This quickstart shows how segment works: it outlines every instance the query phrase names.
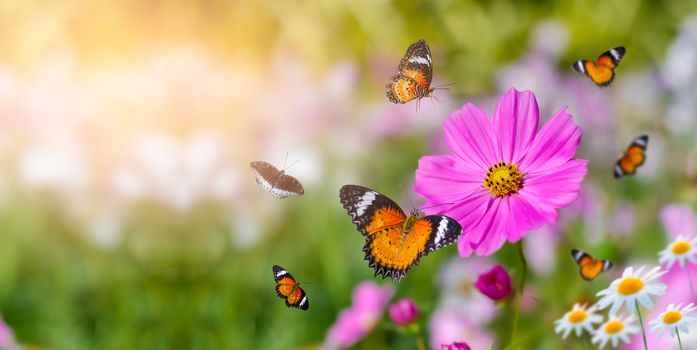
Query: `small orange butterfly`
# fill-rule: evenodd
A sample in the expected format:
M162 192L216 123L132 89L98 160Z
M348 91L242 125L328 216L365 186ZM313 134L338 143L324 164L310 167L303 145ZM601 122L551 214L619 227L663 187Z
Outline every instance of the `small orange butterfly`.
M390 101L394 103L403 104L412 100L430 96L434 89L430 87L432 76L432 62L430 50L425 41L422 39L415 43L411 44L400 62L397 74L391 77L386 87L387 89L386 95Z
M286 300L286 306L298 308L302 310L306 310L309 308L309 304L307 296L304 290L299 285L289 272L283 268L277 265L273 265L273 272L276 283L276 292L279 297Z
M648 135L641 135L632 141L632 142L622 156L616 163L614 170L614 177L618 178L629 175L634 175L638 167L644 164L646 157L645 153L648 143Z
M597 60L578 60L571 66L574 70L589 77L595 84L601 87L608 86L613 80L615 76L614 70L620 63L626 52L625 48L620 46L611 49L605 52L598 57Z
M612 268L613 263L607 260L596 260L591 256L587 253L576 249L572 249L571 254L576 263L580 267L579 271L580 275L583 279L587 281L591 281L595 279L599 274Z

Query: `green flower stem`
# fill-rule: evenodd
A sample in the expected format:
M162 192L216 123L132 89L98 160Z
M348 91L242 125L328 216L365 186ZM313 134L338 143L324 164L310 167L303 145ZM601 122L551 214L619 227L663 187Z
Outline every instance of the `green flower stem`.
M678 330L677 325L675 328L678 341L680 350L683 350L682 342L681 341L679 329Z
M425 342L424 341L423 336L419 335L416 338L417 345L417 349L420 350L426 350Z
M516 336L518 323L520 315L520 312L523 296L527 274L527 263L524 255L523 246L523 240L521 239L516 245L518 256L521 266L521 273L520 280L518 288L517 298L515 307L511 338L510 340L509 347L512 345L515 340Z
M648 350L646 335L644 327L643 321L638 302L639 301L635 299L635 305L636 309L639 319L642 332L643 341L644 347L645 350Z

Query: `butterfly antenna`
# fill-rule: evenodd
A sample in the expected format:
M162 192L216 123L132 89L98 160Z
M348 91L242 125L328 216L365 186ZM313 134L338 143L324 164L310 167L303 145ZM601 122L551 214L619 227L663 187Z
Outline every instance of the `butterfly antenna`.
M288 170L289 169L293 166L297 164L300 160L297 160L291 164L287 167L284 167L284 170Z
M442 85L435 87L431 88L434 90L448 90L450 89L446 87L449 86L456 84L454 83L450 83L448 84Z
M403 186L400 184L399 186L403 194L407 199L410 204L411 208L416 208L416 207L408 194Z
M287 159L288 161L289 152L287 152L284 162L283 170L284 169L286 169Z
M429 206L425 207L422 207L418 209L420 210L428 209L431 208L446 205L452 205L456 203L452 202L449 202L447 203L442 203Z

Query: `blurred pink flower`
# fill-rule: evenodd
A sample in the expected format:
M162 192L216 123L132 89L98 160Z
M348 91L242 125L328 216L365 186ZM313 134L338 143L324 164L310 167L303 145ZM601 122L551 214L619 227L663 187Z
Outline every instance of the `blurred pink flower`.
M16 342L13 330L3 321L2 317L0 317L0 349L5 350L18 350L22 348Z
M336 322L329 328L326 341L322 348L323 350L336 349L340 349L350 347L361 339L376 327L382 315L387 304L394 293L392 286L388 285L380 286L371 282L363 282L354 289L352 299L353 303L351 307L342 311L339 315Z
M442 344L441 346L441 350L469 350L471 349L466 343L462 342L454 342L451 344Z
M457 258L454 258L444 264L441 268L438 277L438 285L437 289L441 291L441 296L438 308L444 309L461 314L466 317L468 322L477 325L486 325L497 316L499 310L494 300L484 295L474 286L479 275L489 270L493 265L487 258L475 256L465 260Z
M558 221L555 225L545 226L531 232L524 246L525 253L528 263L533 271L537 274L542 276L549 275L556 267L556 259L557 245L559 244L560 230L560 224Z
M466 342L472 349L483 349L494 348L493 344L495 340L492 334L485 328L470 321L467 314L453 311L442 307L434 311L429 321L430 347L434 350L441 350L442 344L452 344L455 342Z
M613 217L609 226L610 232L615 235L620 236L625 236L631 233L634 229L636 221L634 206L629 203L621 203L616 209Z
M660 213L662 223L670 238L674 239L681 235L683 236L690 237L697 234L697 220L694 212L692 208L688 206L677 204L670 204L665 206L664 206Z
M419 311L414 301L410 298L404 298L394 303L388 307L388 312L392 321L396 324L401 325L406 325L411 323L417 320L419 316Z
M538 132L539 110L534 94L529 91L521 92L511 88L507 93L501 96L492 121L482 109L470 103L450 114L444 125L445 138L453 155L424 156L419 161L414 190L427 200L426 206L435 206L426 212L450 215L461 223L464 234L459 238L458 246L461 257L467 257L474 252L478 255L490 255L499 249L505 241L516 242L525 236L528 231L556 221L557 209L568 205L576 199L582 181L587 171L586 160L573 158L580 143L582 132L563 107ZM444 209L438 205L449 202L456 203Z
M478 279L475 285L480 292L492 299L498 301L506 299L512 293L512 281L510 276L506 270L500 265L497 265L486 273L479 275Z

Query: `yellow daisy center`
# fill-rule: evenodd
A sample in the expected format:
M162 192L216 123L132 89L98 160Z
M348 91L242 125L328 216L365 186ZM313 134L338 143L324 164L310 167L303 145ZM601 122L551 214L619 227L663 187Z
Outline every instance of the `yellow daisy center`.
M674 254L677 255L681 255L691 250L692 246L689 242L685 241L679 241L675 243L674 243L671 249Z
M663 317L663 323L666 324L673 324L681 320L682 316L680 312L673 310L665 313Z
M515 164L511 163L500 162L489 168L486 174L486 177L482 185L491 191L492 195L502 197L516 192L522 187L523 181L523 175Z
M616 321L611 321L605 324L604 329L604 331L608 334L614 334L618 333L623 330L624 326L623 322L618 321L614 320Z
M573 310L568 316L568 321L573 324L577 324L582 322L587 319L588 315L586 311L582 310Z
M640 278L634 277L628 277L621 280L617 287L617 292L625 296L634 294L643 289L644 283Z

